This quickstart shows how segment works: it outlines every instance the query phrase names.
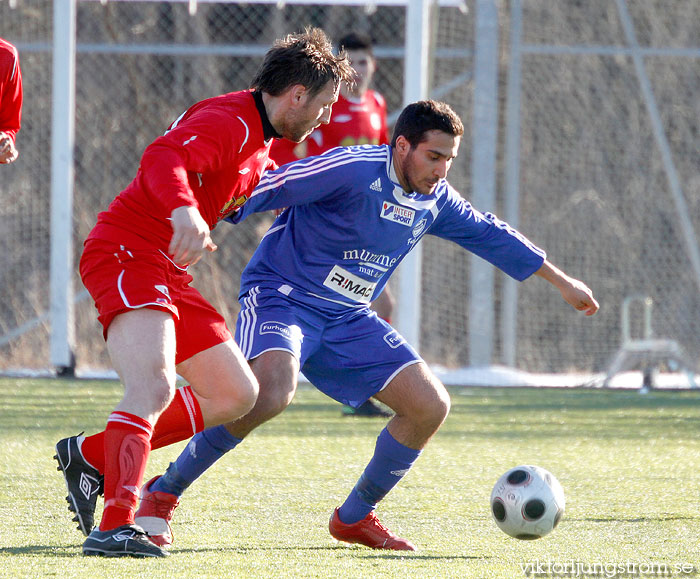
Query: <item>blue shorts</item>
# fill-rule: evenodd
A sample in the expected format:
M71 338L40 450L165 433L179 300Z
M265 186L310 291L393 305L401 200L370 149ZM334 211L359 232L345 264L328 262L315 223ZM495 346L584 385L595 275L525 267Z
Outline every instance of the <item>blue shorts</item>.
M236 326L235 338L246 358L250 360L269 350L286 350L298 359L302 372L315 387L338 402L356 407L381 390L405 367L423 361L417 353L399 333L367 307L339 315L329 315L294 300L274 289L254 287L240 299L241 307Z

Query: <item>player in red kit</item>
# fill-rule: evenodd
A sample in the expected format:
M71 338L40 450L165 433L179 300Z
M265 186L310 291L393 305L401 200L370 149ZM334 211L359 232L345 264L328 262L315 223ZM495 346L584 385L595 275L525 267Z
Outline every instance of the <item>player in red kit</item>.
M319 127L305 140L300 143L284 140L277 141L273 144L270 155L280 165L312 155L318 155L333 147L367 144L388 144L387 112L385 101L381 94L369 88L376 68L376 63L373 53L371 39L358 33L350 33L339 41L339 50L346 52L355 73L352 83L343 83L329 123Z
M111 359L125 388L124 396L109 417L105 431L86 437L80 435L60 440L55 454L66 481L69 507L87 538L82 548L85 555L161 557L168 553L150 541L141 528L134 524L134 514L149 451L191 437L196 431L244 416L256 401L259 386L220 314L192 287L188 267L216 248L209 232L221 220L245 202L265 170L276 166L269 158L270 145L276 137L300 142L322 123L327 123L341 83L353 73L345 57L335 56L326 35L318 28L277 41L267 54L249 90L221 95L193 105L145 150L135 179L101 215L86 241L80 264L81 279L94 299ZM97 495L104 492L105 506L99 528L92 529ZM177 374L189 381L189 385L175 390Z
M277 141L273 144L270 155L280 165L313 155L318 155L333 147L360 145L381 145L389 143L386 104L382 95L369 88L376 69L372 40L367 36L356 32L351 32L339 40L339 51L345 51L355 72L352 83L342 83L338 100L333 107L330 122L317 128L308 138L299 144L285 139ZM372 303L372 309L386 321L390 323L395 301L387 285L377 300ZM343 411L345 415L387 417L392 415L369 399L356 409L345 405Z
M0 164L9 164L16 160L19 154L15 145L16 135L20 128L23 97L22 78L17 49L10 43L0 38Z

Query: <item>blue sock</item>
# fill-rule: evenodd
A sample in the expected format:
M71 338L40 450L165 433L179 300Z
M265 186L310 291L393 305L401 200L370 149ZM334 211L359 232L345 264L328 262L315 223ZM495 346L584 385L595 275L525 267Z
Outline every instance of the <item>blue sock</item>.
M365 518L370 512L376 508L377 504L403 477L421 453L421 451L409 448L399 443L384 427L377 440L374 456L370 461L357 483L343 505L339 508L338 515L341 521L346 524L352 524Z
M171 463L165 473L152 484L151 490L173 494L179 497L194 481L227 452L237 446L242 440L230 434L223 424L197 433L190 441L175 462Z

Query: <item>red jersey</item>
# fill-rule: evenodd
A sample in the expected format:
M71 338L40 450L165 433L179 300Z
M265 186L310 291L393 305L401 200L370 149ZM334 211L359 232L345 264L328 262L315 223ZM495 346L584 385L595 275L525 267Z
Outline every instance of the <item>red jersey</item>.
M145 150L135 179L114 200L106 211L99 214L97 224L88 237L111 241L140 249L156 247L166 251L172 236L172 229L169 219L173 209L184 206L196 206L211 230L222 219L246 201L265 170L277 167L269 158L271 139L265 142L263 122L251 91L241 91L222 95L202 101L192 106L171 125L164 135L158 138Z
M22 99L23 101L22 80L17 49L10 43L0 38L0 132L7 133L14 142L16 137L16 133L20 130Z
M295 143L286 139L277 140L272 147L270 156L280 165L309 156L320 154L336 146L347 146L367 144L388 144L387 114L385 100L380 94L368 89L361 99L349 99L340 94L338 100L333 106L329 124L319 126L303 143Z

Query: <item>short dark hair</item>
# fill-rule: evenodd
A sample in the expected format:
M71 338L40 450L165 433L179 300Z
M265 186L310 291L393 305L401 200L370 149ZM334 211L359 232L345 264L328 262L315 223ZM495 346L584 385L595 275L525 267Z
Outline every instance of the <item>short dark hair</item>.
M339 51L360 50L369 52L371 55L373 52L373 42L369 35L353 31L342 37L339 41L338 47Z
M330 40L321 28L307 28L304 33L291 34L282 39L278 39L268 51L251 84L251 88L277 97L292 86L299 84L307 88L311 96L316 96L331 80L338 87L341 81L352 81L354 73L345 54L334 55Z
M431 100L416 102L408 105L404 108L396 122L391 143L394 148L398 136L404 136L411 146L413 148L427 139L426 133L431 130L438 130L453 136L461 136L465 133L462 121L452 108L447 103Z

